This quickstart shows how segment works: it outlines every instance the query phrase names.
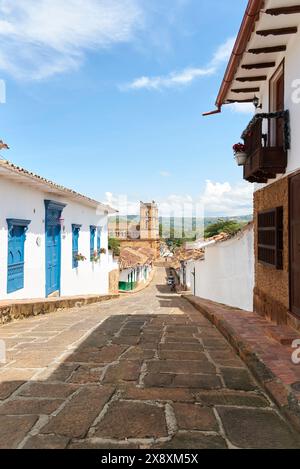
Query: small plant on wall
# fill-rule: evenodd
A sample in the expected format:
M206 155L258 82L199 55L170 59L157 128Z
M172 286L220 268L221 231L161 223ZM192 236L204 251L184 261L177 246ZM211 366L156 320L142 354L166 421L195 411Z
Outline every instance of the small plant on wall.
M98 262L100 259L100 253L99 255L97 251L94 251L92 255L91 256L91 261L94 262Z
M100 254L106 254L106 252L107 252L105 248L101 248L100 250Z
M83 261L87 260L86 259L86 258L83 254L79 253L78 253L74 255L74 260L78 262Z
M242 143L238 143L234 145L233 146L234 156L238 166L244 166L246 163L247 159L247 155L245 145Z

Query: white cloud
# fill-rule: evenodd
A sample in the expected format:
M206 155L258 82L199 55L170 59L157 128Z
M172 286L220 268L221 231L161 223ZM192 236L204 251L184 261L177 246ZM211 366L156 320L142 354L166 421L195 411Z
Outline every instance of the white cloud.
M233 216L250 215L253 211L253 187L251 184L244 182L233 184L226 182L223 183L207 180L203 193L194 198L188 194L171 194L163 199L156 199L159 206L160 215L166 217L170 216L183 217L191 217L195 215L200 218L204 216ZM106 193L106 199L104 203L108 204L119 210L121 215L135 215L139 214L139 201L132 201L129 197L125 196L114 195L111 193Z
M160 171L159 174L160 176L166 178L171 177L171 173L167 171Z
M214 69L212 68L205 69L197 68L188 68L180 72L173 72L166 76L148 77L144 76L134 80L132 83L119 87L122 89L127 89L138 90L142 89L155 90L159 90L163 88L168 88L187 85L194 81L197 78L204 76L210 75L214 73Z
M105 199L102 203L107 204L119 211L119 215L138 215L140 211L140 201L135 201L129 200L128 196L124 194L114 194L110 192L106 192L105 195Z
M233 47L234 39L230 38L223 44L219 46L209 64L202 68L196 68L190 67L180 71L172 72L165 76L159 76L151 77L143 76L135 79L130 83L120 86L120 89L124 91L129 90L139 90L143 89L154 90L160 90L165 88L169 88L186 86L190 84L200 77L214 75L222 63L226 61L229 57Z
M232 112L236 113L245 114L254 114L254 107L252 103L233 103L228 106Z
M39 0L38 5L36 0L0 0L0 38L1 42L0 57L0 68L18 78L33 79L41 79L59 73L78 68L83 61L87 50L106 48L113 44L132 40L136 31L143 24L143 14L137 0Z
M217 66L229 60L232 51L234 46L235 40L235 38L228 38L224 43L220 45L216 51L212 60L212 64L216 66Z
M203 195L201 196L201 200L204 206L205 212L208 215L238 216L252 213L253 195L253 187L250 183L243 182L232 185L226 181L225 183L213 182L207 179L205 189Z

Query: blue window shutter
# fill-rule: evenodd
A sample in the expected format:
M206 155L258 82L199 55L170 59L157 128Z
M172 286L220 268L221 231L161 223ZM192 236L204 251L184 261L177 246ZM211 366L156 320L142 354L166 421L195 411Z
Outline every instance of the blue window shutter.
M7 219L8 227L8 257L7 280L7 293L11 293L24 288L24 257L26 233L30 221L24 220L11 219Z
M78 266L78 260L76 259L76 255L77 257L79 251L78 250L79 234L81 226L81 225L72 224L72 264L73 268L77 268Z
M94 226L90 226L90 259L92 260L94 255L95 247L95 239L96 227Z
M97 250L98 254L100 254L101 246L101 227L98 227L97 230Z

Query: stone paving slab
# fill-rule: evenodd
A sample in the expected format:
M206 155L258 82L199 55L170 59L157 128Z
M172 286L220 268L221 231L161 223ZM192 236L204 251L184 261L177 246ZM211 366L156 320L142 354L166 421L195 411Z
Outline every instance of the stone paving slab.
M296 350L291 347L292 340L296 338L300 339L300 332L288 326L276 326L263 318L254 313L233 308L189 295L183 297L215 326L232 345L238 354L248 366L260 384L280 409L282 413L299 432L300 430L300 365L292 363L292 353ZM229 367L236 361L237 357L232 361L232 355L218 354L218 346L215 351L210 353L212 357L219 365ZM228 386L237 383L240 379L234 369L225 373ZM210 339L203 339L208 349L211 344Z
M117 300L60 311L53 315L39 316L0 326L0 339L7 340L10 348L9 361L0 367L0 448L94 448L145 448L183 449L275 447L300 448L300 437L279 413L277 408L254 378L248 368L214 325L188 302L176 294L172 294L165 285L165 270L158 269L153 283L143 292Z

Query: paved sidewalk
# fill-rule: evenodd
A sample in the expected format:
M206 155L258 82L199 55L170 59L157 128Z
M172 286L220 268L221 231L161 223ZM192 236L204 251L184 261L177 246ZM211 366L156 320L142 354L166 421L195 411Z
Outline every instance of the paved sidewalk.
M295 351L298 359L299 353L292 346L293 340L300 340L300 332L286 325L278 326L255 313L241 310L200 298L188 295L186 299L216 326L234 347L263 387L280 408L282 414L286 416L294 426L300 430L300 364L293 363L292 356Z
M0 366L0 448L139 448L300 448L300 437L292 430L255 381L242 361L216 328L184 299L170 292L165 285L165 269L158 269L154 283L144 291L129 297L76 309L66 310L45 316L27 319L0 327L0 338L6 341L8 352L8 364Z

